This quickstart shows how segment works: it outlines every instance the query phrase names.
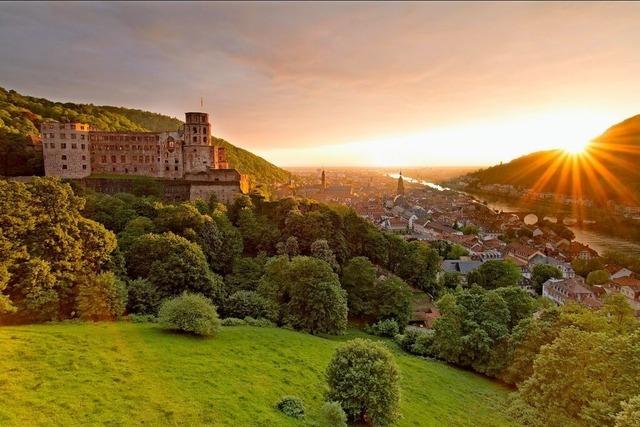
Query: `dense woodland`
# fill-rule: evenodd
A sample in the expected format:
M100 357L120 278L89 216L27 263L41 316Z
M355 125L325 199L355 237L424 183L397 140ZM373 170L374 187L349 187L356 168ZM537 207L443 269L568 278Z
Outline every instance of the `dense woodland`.
M270 201L258 192L239 198L230 207L213 200L168 204L147 195L85 193L53 178L38 178L29 183L0 181L0 323L8 324L70 319L111 320L128 313L132 316L165 316L213 303L215 308L207 315L216 322L219 314L225 323L260 322L317 334L341 334L351 322L368 324L367 332L395 338L401 349L418 356L436 358L495 378L518 387L510 405L514 417L526 425L633 425L615 421L623 418L623 410L633 411L640 391L640 339L638 323L623 297L611 297L598 312L569 304L559 309L519 288L520 272L509 262L490 261L468 278L469 285L462 286L458 276L439 274L440 251L451 251L440 243L431 247L419 242L408 242L395 235L380 232L350 209L291 199ZM426 292L436 300L441 316L430 331L407 328L413 292ZM540 282L558 272L536 271Z
M116 131L156 131L177 130L184 124L178 119L159 114L141 110L109 106L97 106L90 104L62 103L23 95L0 87L0 176L26 176L43 174L42 154L38 148L33 146L33 138L40 138L40 124L47 119L88 123L101 130ZM214 138L215 143L226 147L230 164L243 173L251 175L255 183L270 184L288 179L288 173L263 159L220 138Z

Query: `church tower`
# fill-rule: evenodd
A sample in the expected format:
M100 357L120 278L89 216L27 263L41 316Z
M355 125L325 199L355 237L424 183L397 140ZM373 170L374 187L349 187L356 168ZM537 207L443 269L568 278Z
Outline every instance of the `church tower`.
M326 189L326 177L325 172L326 171L322 170L321 179L321 183L322 189Z
M397 195L404 195L405 191L404 188L404 184L402 175L401 170L400 172L397 185Z
M207 113L197 112L187 112L184 128L184 150L183 154L184 168L184 173L193 173L204 172L211 168L215 168L215 149L211 142L211 127Z

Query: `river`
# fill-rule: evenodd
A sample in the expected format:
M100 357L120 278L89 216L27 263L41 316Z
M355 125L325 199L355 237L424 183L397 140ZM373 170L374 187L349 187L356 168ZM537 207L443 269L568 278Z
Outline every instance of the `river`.
M575 240L581 243L588 245L601 254L607 250L613 250L635 255L640 256L640 244L608 235L604 233L575 226L568 226L576 236ZM479 201L484 203L492 209L506 211L521 211L522 209L503 200L498 201L486 199L482 196L474 194L472 197ZM439 191L450 190L450 189L430 182L403 176L403 179L408 182L421 184ZM389 177L397 179L399 174L388 174Z

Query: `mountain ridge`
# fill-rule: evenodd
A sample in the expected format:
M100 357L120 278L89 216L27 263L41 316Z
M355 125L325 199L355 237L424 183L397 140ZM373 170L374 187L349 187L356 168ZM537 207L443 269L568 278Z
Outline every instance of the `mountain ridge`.
M88 123L101 130L112 131L165 131L177 130L183 125L182 121L176 118L153 112L124 107L75 103L69 102L64 103L27 95L23 95L14 90L10 90L0 87L0 175L8 176L27 175L43 175L42 155L33 146L33 139L40 137L40 122L49 119ZM288 172L243 148L238 147L223 139L213 136L215 143L226 147L230 164L241 172L251 176L254 183L270 185L285 182L289 176Z
M600 202L611 200L623 201L629 203L638 203L640 196L640 169L636 166L640 161L640 115L635 115L611 126L588 144L583 153L573 155L561 149L533 152L507 162L476 171L466 175L473 182L472 186L487 184L508 184L531 189L538 192L548 192L590 199Z

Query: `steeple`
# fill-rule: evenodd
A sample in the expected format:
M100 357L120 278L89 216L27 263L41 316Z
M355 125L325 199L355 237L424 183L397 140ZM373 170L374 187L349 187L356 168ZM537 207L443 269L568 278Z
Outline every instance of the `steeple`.
M397 195L404 195L405 192L404 187L403 179L401 171L400 171L398 180L397 189Z
M324 169L322 170L321 179L321 184L323 189L326 189L326 178Z

